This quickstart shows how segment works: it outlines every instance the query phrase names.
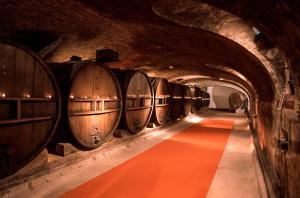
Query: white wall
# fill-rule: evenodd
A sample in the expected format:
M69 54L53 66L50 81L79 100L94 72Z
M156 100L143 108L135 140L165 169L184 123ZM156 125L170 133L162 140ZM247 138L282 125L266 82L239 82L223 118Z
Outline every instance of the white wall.
M237 90L232 88L219 86L211 86L207 88L208 92L210 95L210 101L209 108L215 109L213 108L224 109L228 109L230 108L228 100L230 95L235 92L237 92Z

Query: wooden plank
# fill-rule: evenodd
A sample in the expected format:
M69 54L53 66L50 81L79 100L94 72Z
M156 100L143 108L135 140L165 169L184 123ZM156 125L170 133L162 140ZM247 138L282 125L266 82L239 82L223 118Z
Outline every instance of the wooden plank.
M49 120L55 119L57 117L48 116L44 116L46 117L37 117L29 118L25 118L10 120L0 120L0 125L15 124L17 124L29 122L35 122Z
M70 97L69 102L99 102L103 101L107 102L120 101L119 99L115 99L99 98L71 98Z
M169 104L156 104L156 107L164 107L169 106Z
M43 98L23 98L11 97L7 98L7 97L5 98L0 98L0 101L20 101L18 100L22 101L26 101L31 102L29 101L36 102L55 102L55 100L51 98L45 98L47 97Z
M124 110L129 111L140 110L152 108L154 106L146 106L142 107L135 107L127 108Z
M21 115L22 116L21 114L22 112L21 105L21 101L19 100L17 100L17 119L21 119Z
M71 112L70 111L69 116L81 116L94 115L105 114L115 112L120 111L120 109L108 109L110 110L98 111L94 111L78 112Z

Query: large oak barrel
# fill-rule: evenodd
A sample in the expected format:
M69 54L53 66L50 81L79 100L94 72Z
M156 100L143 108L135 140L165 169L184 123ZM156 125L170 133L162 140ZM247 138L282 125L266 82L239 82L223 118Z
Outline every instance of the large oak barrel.
M204 107L208 107L210 102L210 94L206 92L203 92L203 102L204 100L203 105Z
M38 155L46 146L54 133L60 118L60 96L58 88L53 76L45 63L36 55L29 50L23 47L7 42L0 42L0 177L3 177L14 172L26 164Z
M196 87L192 87L191 89L192 105L191 111L194 115L195 114L199 113L201 109L201 105L202 101L201 92L200 88Z
M97 62L89 61L69 61L71 62L57 64L55 63L49 64L51 67L59 83L62 95L62 119L61 124L62 128L59 128L56 140L67 138L78 147L84 149L90 149L97 148L109 138L112 137L114 131L118 125L121 116L122 108L122 96L120 87L118 81L110 69Z
M174 120L184 115L184 103L185 87L182 85L175 83L170 83L171 87L171 98L172 96L171 109L170 114L172 119Z
M202 91L200 88L198 96L199 97L201 98L200 110L203 109L205 109L205 103L206 103L205 99L206 101L205 96L205 91Z
M121 120L118 128L126 129L130 132L134 134L139 132L143 130L146 126L150 120L153 109L154 98L152 85L150 80L146 74L140 71L134 70L122 70L114 69L113 71L116 75L120 83L122 91L124 101L123 102L123 111Z
M170 105L170 96L171 94L169 84L167 80L162 78L151 78L151 81L153 86L154 96L155 100L154 107L151 118L151 121L157 125L159 125L164 124L167 120L169 115Z
M190 115L191 111L192 103L191 91L189 87L188 86L184 86L185 91L184 92L184 116L186 116Z
M243 101L240 94L237 92L232 93L229 97L228 102L229 100L229 105L231 109L237 109L241 107Z

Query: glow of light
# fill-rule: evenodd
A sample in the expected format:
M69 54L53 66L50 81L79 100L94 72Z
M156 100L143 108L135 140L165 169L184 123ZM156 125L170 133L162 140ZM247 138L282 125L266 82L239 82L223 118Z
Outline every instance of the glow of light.
M101 97L98 96L95 98L99 99Z
M5 98L6 96L5 92L4 94L3 92L1 95L2 98Z
M86 99L89 97L85 96L82 98Z
M53 97L50 95L45 96L50 99Z
M191 116L186 118L187 122L193 123L197 123L203 120L204 119L198 116Z
M69 98L74 99L74 96L72 95L69 96L71 97Z
M24 94L24 97L29 98L31 97L30 94Z

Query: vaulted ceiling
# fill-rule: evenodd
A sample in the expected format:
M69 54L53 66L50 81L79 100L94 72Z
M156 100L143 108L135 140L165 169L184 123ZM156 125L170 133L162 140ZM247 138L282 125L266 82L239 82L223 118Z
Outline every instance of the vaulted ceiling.
M151 75L164 77L168 79L179 79L178 82L200 84L199 76L217 81L228 81L236 83L261 100L269 101L280 94L284 81L284 67L287 66L294 71L293 75L294 79L299 79L299 70L297 65L300 54L299 15L296 11L300 6L296 3L277 1L222 1L163 0L157 1L151 0L49 0L31 1L16 0L14 1L0 1L0 24L2 28L0 36L17 41L27 40L30 46L41 46L35 43L46 43L42 48L34 48L48 62L60 62L67 61L73 55L80 56L84 59L95 59L95 50L106 48L114 49L120 53L120 62L108 64L111 67L141 69ZM254 31L253 27L262 32L259 36ZM33 30L39 30L41 34L32 34ZM196 76L187 80L186 76ZM45 39L45 35L49 35L50 39Z

